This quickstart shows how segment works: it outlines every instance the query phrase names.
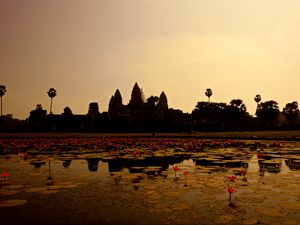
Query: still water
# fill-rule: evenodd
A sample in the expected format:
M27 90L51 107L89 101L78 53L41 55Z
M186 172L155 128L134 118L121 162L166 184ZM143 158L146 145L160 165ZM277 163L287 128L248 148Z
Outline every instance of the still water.
M233 147L199 152L184 151L180 149L162 149L150 154L140 149L130 149L119 151L60 154L33 154L23 153L0 155L1 184L0 191L0 216L1 224L103 224L259 224L300 224L300 157L295 153L299 151L291 146L289 148L275 149L267 149L263 152L251 149L237 149ZM233 188L234 192L230 194L228 187Z

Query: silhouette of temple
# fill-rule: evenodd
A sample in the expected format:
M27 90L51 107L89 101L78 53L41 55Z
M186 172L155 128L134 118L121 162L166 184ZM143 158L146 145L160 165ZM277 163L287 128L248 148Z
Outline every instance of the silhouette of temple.
M42 108L42 105L38 104L35 110L32 110L27 121L28 130L35 131L76 132L90 131L101 132L143 132L170 131L180 127L175 123L182 120L178 117L181 117L185 114L180 110L169 109L166 93L162 92L159 97L155 96L151 96L145 100L142 90L135 82L131 95L131 98L128 104L124 105L122 101L122 97L118 88L115 93L111 98L109 104L108 112L104 112L100 113L98 102L93 102L89 104L88 113L85 115L74 115L69 107L65 107L62 114L47 114L47 111Z
M229 104L225 103L211 102L212 90L208 88L204 94L208 97L208 101L202 101L197 103L192 113L183 113L182 110L169 108L167 97L163 90L159 96L151 96L146 99L141 88L135 82L131 94L131 99L127 105L123 103L122 96L118 88L110 100L107 112L100 112L99 106L97 102L90 103L87 114L81 115L73 114L69 107L65 107L62 114L47 113L39 103L34 110L31 111L28 119L26 119L26 125L27 131L38 132L153 132L182 132L205 131L233 131L256 130L295 129L300 129L300 121L298 105L296 101L287 104L281 113L277 102L272 100L261 103L261 95L256 95L254 99L257 104L256 117L251 116L247 111L246 107L241 99L233 99ZM2 127L9 126L12 120L9 116L0 119L0 132Z

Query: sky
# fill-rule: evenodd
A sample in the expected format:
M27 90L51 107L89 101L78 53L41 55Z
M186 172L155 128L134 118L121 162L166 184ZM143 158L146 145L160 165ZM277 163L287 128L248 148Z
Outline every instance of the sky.
M0 84L6 85L7 91L3 99L3 114L12 114L14 118L25 119L38 103L49 112L50 100L46 92L52 87L57 90L57 95L53 100L53 113L60 114L67 105L74 114L87 114L89 102L99 102L100 112L108 110L109 100L116 90L120 90L124 104L128 104L135 81L141 87L146 98L152 95L159 96L162 91L166 93L170 107L191 113L198 101L208 101L204 93L207 87L213 90L211 101L228 103L233 99L242 99L246 105L248 112L254 116L256 105L254 98L256 94L260 94L263 101L274 100L278 102L281 110L287 102L300 101L300 0L117 0L0 0Z

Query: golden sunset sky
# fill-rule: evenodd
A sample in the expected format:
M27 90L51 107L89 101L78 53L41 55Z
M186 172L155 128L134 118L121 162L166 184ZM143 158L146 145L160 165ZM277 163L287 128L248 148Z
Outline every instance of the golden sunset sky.
M206 101L205 90L210 87L213 91L212 101L229 103L232 99L239 98L243 100L250 114L254 115L256 104L253 99L256 94L261 94L262 101L273 100L278 102L281 110L288 102L300 100L300 0L109 0L0 0L0 84L7 86L7 92L3 99L3 113L22 119L28 117L30 111L39 103L48 111L50 102L47 92L51 87L56 88L58 95L54 98L53 113L62 113L65 106L69 106L75 114L87 114L89 102L99 102L100 112L107 111L110 98L118 87L122 95L124 105L129 102L131 91L135 82L142 88L146 98L152 95L158 95L164 90L168 98L169 106L191 113L198 101Z

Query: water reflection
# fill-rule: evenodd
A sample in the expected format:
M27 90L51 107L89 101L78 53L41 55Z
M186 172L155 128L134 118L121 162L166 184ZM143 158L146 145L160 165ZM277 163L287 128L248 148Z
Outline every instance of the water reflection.
M68 168L71 164L72 160L64 160L63 162L63 166L64 168Z
M52 176L51 175L51 163L49 159L48 164L48 175L46 183L48 185L53 185L54 181Z
M277 173L281 172L282 165L282 161L281 160L277 161L271 160L260 160L258 161L261 173L264 173L266 171L270 173Z
M289 158L291 159L286 159L285 161L289 169L293 171L300 170L300 160L297 158Z
M46 165L46 162L37 160L33 161L31 161L30 164L34 166L35 169L37 169L41 168L42 165Z
M88 154L82 154L80 158L76 158L76 154L72 160L70 156L66 157L60 156L39 156L22 158L22 160L13 155L2 157L7 165L18 167L18 164L12 165L14 161L27 163L37 170L43 169L44 165L48 164L48 177L49 183L52 179L52 164L60 163L64 169L68 170L76 167L82 172L82 159L86 158L88 172L99 172L99 163L105 165L100 171L104 169L109 174L126 170L131 174L143 173L149 176L159 176L166 177L168 174L162 172L172 170L173 165L181 166L188 163L193 167L207 168L207 173L221 171L236 170L236 174L242 176L246 174L248 170L254 171L258 173L262 176L266 173L280 173L284 171L291 171L300 170L300 160L296 157L281 156L281 158L271 156L266 159L257 158L257 154L252 153L241 157L234 155L229 156L211 155L196 156L179 154L172 156L165 155L167 156L127 157L120 156L112 157L92 157ZM244 169L245 171L243 175L238 173ZM6 169L3 165L1 169ZM8 157L10 160L6 161ZM73 168L73 163L75 163Z
M137 158L132 158L134 159L126 158L118 158L112 159L107 161L108 165L108 169L110 173L113 172L121 171L124 169L129 169L130 173L139 173L143 171L143 168L148 167L160 167L162 171L163 170L167 170L169 167L169 165L173 165L177 163L182 163L184 159L184 157L175 157L168 156L164 157L157 157Z
M98 164L100 160L99 158L90 158L86 159L88 163L88 170L91 172L97 172L98 170Z

